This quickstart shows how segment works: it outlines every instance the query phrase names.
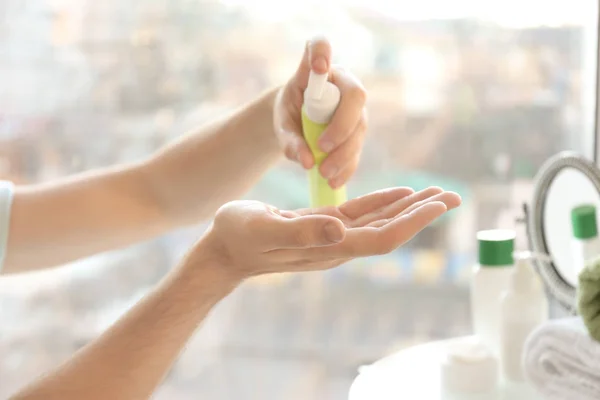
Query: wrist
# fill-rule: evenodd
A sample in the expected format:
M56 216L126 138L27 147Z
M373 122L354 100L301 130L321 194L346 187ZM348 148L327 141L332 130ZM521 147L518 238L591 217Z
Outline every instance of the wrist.
M217 243L210 237L210 228L197 243L192 248L181 264L179 275L193 284L197 284L203 287L210 285L217 293L221 293L225 296L235 289L245 278L228 264L225 256L222 252Z
M259 140L263 147L265 153L275 153L280 155L281 151L273 123L274 117L274 112L275 104L281 90L281 87L276 87L264 92L250 107L254 109L248 114L254 116L251 121L242 121L245 123L250 123L249 126L255 126L255 129L251 129L246 131L254 132L258 135L257 140ZM264 121L268 121L267 125Z

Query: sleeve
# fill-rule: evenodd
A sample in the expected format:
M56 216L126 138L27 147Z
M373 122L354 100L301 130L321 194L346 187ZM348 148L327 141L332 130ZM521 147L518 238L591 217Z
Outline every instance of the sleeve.
M8 239L9 229L10 215L14 191L14 185L10 182L0 180L0 272L1 272L5 258Z

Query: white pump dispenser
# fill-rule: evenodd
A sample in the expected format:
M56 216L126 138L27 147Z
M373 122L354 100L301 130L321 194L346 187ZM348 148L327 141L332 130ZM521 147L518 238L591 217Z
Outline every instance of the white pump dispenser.
M516 265L511 274L507 290L502 295L500 301L500 361L504 379L517 382L524 380L522 361L524 345L530 333L538 326L548 319L548 302L541 282L531 263L532 259L548 260L548 256L530 252L515 253Z
M304 93L304 111L310 120L318 124L324 124L329 123L339 104L341 96L339 88L328 80L328 73L318 74L311 70L309 77L308 85Z

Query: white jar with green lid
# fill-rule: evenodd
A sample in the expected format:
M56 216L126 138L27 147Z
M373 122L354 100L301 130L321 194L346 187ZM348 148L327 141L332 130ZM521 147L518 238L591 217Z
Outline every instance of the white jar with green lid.
M573 208L571 212L571 219L573 239L572 240L572 255L574 276L569 278L576 280L579 273L585 266L586 262L600 255L600 238L598 234L596 206L589 204L585 204Z
M514 267L514 260L513 256L516 233L514 230L496 229L477 232L478 250L478 264L475 265L471 282L471 306L472 320L474 332L481 342L490 348L495 355L499 356L500 339L499 335L500 321L500 297L507 288L509 284L511 273Z

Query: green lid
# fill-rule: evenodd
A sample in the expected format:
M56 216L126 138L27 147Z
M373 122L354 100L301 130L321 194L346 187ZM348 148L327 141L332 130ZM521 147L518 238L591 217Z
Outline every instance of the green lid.
M598 235L596 218L596 209L594 205L581 205L573 209L571 213L571 218L573 233L574 237L580 239L587 239L595 237Z
M477 237L479 248L479 256L478 254L479 264L483 267L511 266L514 262L513 256L514 248L514 243L516 235L514 230L495 229L493 230L486 230L477 232Z

